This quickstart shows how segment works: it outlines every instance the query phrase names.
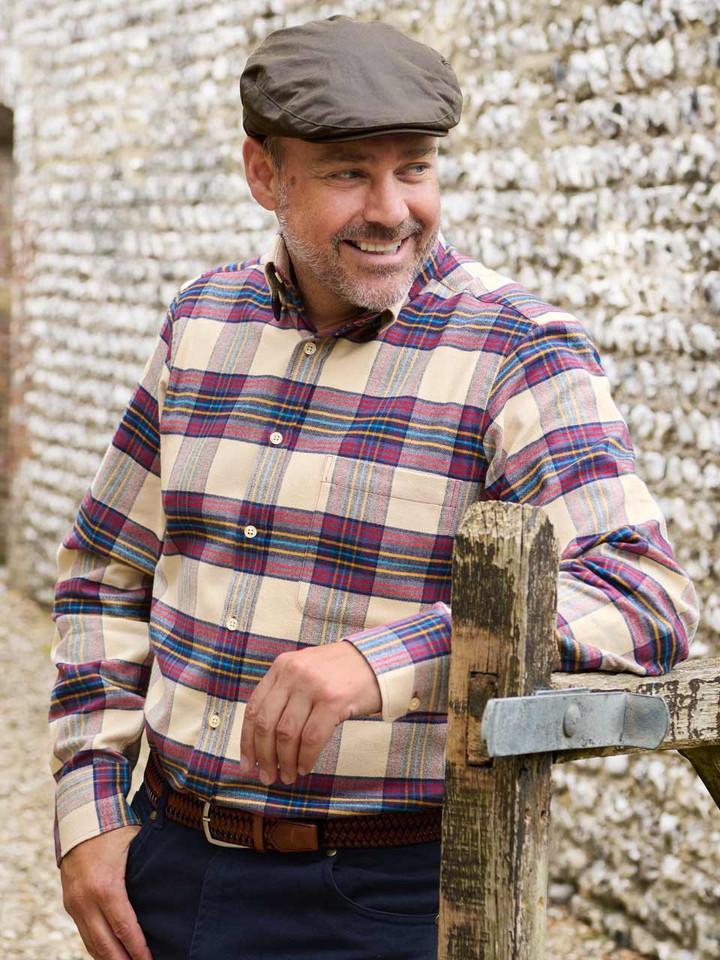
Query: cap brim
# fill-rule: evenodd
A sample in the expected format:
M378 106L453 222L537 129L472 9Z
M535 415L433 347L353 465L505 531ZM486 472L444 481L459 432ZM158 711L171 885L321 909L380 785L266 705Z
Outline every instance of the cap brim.
M289 139L299 139L308 142L326 143L343 142L404 134L425 135L441 138L448 136L449 130L429 129L421 126L413 127L406 126L388 127L380 129L364 130L339 131L331 135L317 136L303 136L286 133L278 134L252 131L245 122L244 127L246 135L264 141L268 136L278 136Z
M443 131L431 130L421 127L393 127L380 130L344 132L333 136L313 138L310 142L319 142L323 143L332 142L342 142L403 134L415 134L426 135L440 138L448 136L448 131Z

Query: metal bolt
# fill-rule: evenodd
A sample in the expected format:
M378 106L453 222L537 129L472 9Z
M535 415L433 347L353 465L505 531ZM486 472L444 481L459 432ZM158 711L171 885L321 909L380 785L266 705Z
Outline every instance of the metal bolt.
M563 731L566 737L571 737L576 733L580 718L580 709L578 705L574 703L570 704L565 712L563 720Z

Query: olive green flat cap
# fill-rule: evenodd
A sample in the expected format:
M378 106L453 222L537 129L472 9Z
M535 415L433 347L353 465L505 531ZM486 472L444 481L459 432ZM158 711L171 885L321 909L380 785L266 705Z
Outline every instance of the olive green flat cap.
M437 51L408 37L382 21L358 22L341 15L272 32L249 57L240 81L244 129L248 135L259 138L277 136L324 142L350 140L396 133L422 133L443 137L459 121L462 107L462 94L452 67Z

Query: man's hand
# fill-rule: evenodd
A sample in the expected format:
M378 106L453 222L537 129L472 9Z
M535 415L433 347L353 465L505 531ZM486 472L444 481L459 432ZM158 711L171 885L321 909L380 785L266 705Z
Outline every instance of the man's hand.
M75 922L86 948L95 960L153 960L127 895L124 876L129 844L140 828L136 826L115 829L85 841L72 849L61 861L61 878L65 908Z
M310 772L337 725L353 717L370 715L381 711L381 696L375 674L361 653L350 642L340 641L279 655L247 703L241 736L242 771L249 774L258 764L260 780L267 786L275 781L279 770L282 783L289 784Z

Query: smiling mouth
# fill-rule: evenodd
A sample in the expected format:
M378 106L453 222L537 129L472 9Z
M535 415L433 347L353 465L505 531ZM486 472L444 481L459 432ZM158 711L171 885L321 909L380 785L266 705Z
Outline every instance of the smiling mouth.
M366 253L384 255L391 255L397 253L409 237L404 238L391 243L383 243L362 241L346 240L347 243L356 249Z

